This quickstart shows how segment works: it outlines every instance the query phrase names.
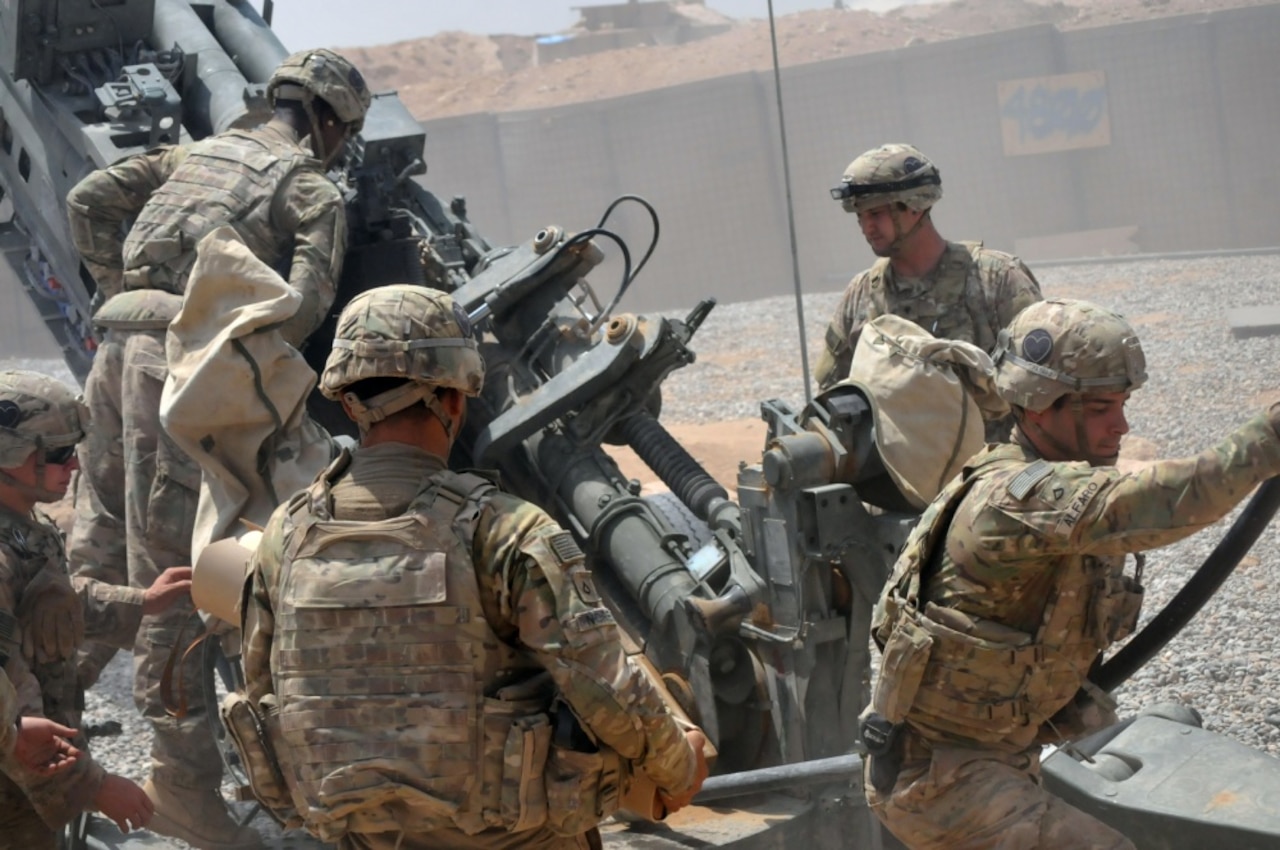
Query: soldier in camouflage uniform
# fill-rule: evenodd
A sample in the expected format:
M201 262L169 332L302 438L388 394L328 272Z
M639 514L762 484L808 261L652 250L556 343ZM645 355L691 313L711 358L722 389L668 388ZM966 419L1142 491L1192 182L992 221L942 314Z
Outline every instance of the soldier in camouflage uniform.
M185 147L164 147L130 158L86 177L68 195L68 212L75 244L108 304L137 290L158 290L182 296L200 238L221 225L231 224L258 257L276 268L303 297L297 313L280 330L296 348L322 322L333 301L346 245L345 209L340 191L326 175L348 139L359 133L372 96L356 67L329 50L308 50L289 56L273 74L266 91L275 113L267 124L251 130L230 130ZM124 496L129 585L144 586L167 567L188 564L200 479L200 468L165 435L159 421L160 400L167 373L163 323L155 327L133 328L119 353L118 374L109 363L89 377L89 397L117 403L123 457L114 454L116 443L102 440L84 465L104 473L95 495L102 508L112 492ZM184 718L171 717L161 700L161 674L171 654L181 653L203 629L190 604L144 621L136 647L135 701L155 728L152 775L146 787L158 806L152 829L207 850L260 847L258 833L235 824L220 796L221 765L201 697L192 691ZM75 549L110 549L102 520L78 534ZM84 494L85 514L94 511L94 494ZM85 578L101 579L103 573L88 571ZM123 240L122 226L136 216ZM99 660L84 664L88 675ZM185 681L199 681L189 670Z
M1039 782L1039 746L1078 737L1114 721L1114 705L1085 675L1107 647L1134 630L1142 598L1142 560L1127 574L1124 556L1178 541L1222 518L1261 481L1280 473L1280 404L1256 416L1199 456L1157 462L1139 471L1123 472L1114 466L1127 425L1123 410L1130 393L1146 381L1144 354L1132 328L1121 316L1086 302L1051 300L1027 307L1001 335L995 354L998 390L1013 407L1017 421L1013 444L986 447L931 504L908 540L876 607L872 630L883 652L872 704L863 715L862 734L869 747L867 800L887 827L911 848L1134 848L1129 839L1043 790Z
M77 466L74 452L87 424L87 411L71 390L49 377L29 372L0 372L0 657L20 714L48 718L69 734L80 719L73 644L67 646L63 638L79 629L60 627L52 622L82 612L67 572L61 536L53 522L35 509L36 504L61 499ZM147 824L153 806L143 790L125 778L107 773L83 753L69 768L55 773L33 772L7 761L0 761L0 832L7 847L55 848L56 832L82 810L96 809L111 817L125 831Z
M836 309L825 336L825 345L814 372L821 391L848 377L859 334L867 321L889 313L914 321L936 337L971 342L989 353L994 349L998 334L1023 308L1043 297L1031 271L1016 257L984 247L979 243L945 241L935 227L930 209L943 197L939 171L918 149L906 144L887 144L862 154L850 164L832 195L847 212L856 214L864 237L880 260L853 278ZM991 429L991 437L1004 437L1009 425Z
M127 494L150 492L151 482L142 463L126 465L124 448L126 408L132 422L140 418L135 407L145 399L122 396L124 365L130 338L140 334L150 337L142 345L163 350L165 328L181 307L181 296L160 290L134 290L116 295L95 312L94 324L102 335L85 388L85 401L93 424L79 450L80 472L75 491L75 520L68 542L68 558L76 588L101 624L100 629L116 635L127 635L125 646L133 647L143 620L146 589L159 580L162 584L189 583L190 567L180 566L163 571L144 569L130 579L127 551L129 542L142 539L138 528L130 536L126 519L138 517L126 509ZM91 642L81 649L77 674L82 687L89 688L118 649L111 643ZM135 361L139 354L131 352L127 359ZM135 563L145 563L135 556Z
M156 288L182 294L199 239L223 224L231 224L256 255L277 269L303 297L302 307L281 331L297 347L323 319L333 301L346 245L345 211L340 190L325 174L349 139L359 133L372 96L356 67L329 50L308 50L289 56L275 71L266 90L275 115L266 125L250 130L229 130L188 146L164 146L90 174L69 191L67 205L74 243L105 299L125 289ZM132 218L134 222L122 239L122 226Z
M602 604L575 540L537 507L502 492L483 477L449 471L446 459L465 415L467 398L479 394L484 372L467 316L446 294L414 286L389 286L363 293L344 310L320 386L361 427L362 443L354 454L343 453L315 482L275 512L253 559L243 625L247 698L265 718L280 772L272 792L255 776L258 795L292 801L276 813L303 821L311 832L344 848L564 848L598 846L597 822L616 808L620 791L632 770L647 775L673 810L687 804L707 773L700 731L679 726L652 684L624 654L613 618Z

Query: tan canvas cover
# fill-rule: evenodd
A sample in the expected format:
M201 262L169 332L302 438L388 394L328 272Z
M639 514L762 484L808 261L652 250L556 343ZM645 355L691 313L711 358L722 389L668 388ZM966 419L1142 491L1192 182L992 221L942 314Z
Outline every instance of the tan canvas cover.
M927 506L949 480L959 473L965 461L984 446L984 417L997 418L1009 410L994 392L994 367L990 356L972 343L937 338L909 320L887 313L865 325L854 352L848 383L859 387L872 403L877 445L887 470L906 498L920 510Z
M240 605L250 558L256 550L262 536L262 531L250 530L237 539L230 537L214 541L205 546L195 561L192 577L191 596L196 607L236 627L240 625Z
M162 398L161 419L168 433L202 468L202 483L192 547L193 562L208 543L240 532L239 518L263 526L278 503L309 484L336 453L330 435L306 414L305 402L317 378L300 353L285 342L277 328L297 311L302 298L283 278L254 255L231 227L223 226L200 241L180 314L172 322L166 341L169 375ZM266 475L259 472L260 458L265 459Z

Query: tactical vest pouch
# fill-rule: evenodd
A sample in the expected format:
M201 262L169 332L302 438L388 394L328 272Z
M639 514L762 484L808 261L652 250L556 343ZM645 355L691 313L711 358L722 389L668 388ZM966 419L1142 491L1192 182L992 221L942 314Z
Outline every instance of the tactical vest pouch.
M509 701L485 698L483 711L484 753L502 753L501 761L489 757L483 760L483 819L486 825L516 832L539 826L546 821L547 807L546 793L542 778L550 749L551 729L548 715L538 712L539 701Z
M520 718L510 726L503 752L504 765L500 809L503 823L509 832L519 832L540 826L547 821L547 796L543 776L550 746L551 726L547 715L540 714L530 717Z
M978 740L1001 740L1013 728L1027 725L1029 708L1025 692L1031 674L1045 662L1045 651L1025 633L993 622L969 617L961 613L929 604L919 624L934 640L932 655L913 708L930 716L936 723Z
M919 625L907 616L901 616L885 645L872 703L876 714L890 724L900 723L909 711L922 681L934 641Z
M620 756L611 749L601 748L596 752L584 752L553 746L550 751L545 774L548 817L547 826L558 834L569 836L581 835L617 810L620 802L622 777Z
M1100 647L1105 647L1132 634L1137 625L1145 589L1134 579L1126 575L1108 575L1097 587L1094 605L1095 637Z
M184 256L180 255L165 262L151 262L124 270L122 274L123 283L125 291L152 289L159 290L180 295L184 293L187 275L195 261L194 246L189 254Z
M226 697L220 707L221 719L247 772L254 796L286 827L295 828L302 825L266 731L263 718L246 695L234 691Z

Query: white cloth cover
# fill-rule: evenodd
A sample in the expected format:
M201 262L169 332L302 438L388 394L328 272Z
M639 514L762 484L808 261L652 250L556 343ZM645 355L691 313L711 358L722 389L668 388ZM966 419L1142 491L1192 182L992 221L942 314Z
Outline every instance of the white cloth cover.
M337 453L331 436L306 413L306 400L317 378L300 353L284 340L277 328L297 311L302 298L281 276L254 255L230 226L223 226L206 235L199 244L181 311L170 325L166 345L169 374L162 397L161 421L172 438L202 467L202 482L192 547L193 564L208 543L244 532L240 519L263 526L278 503L310 483Z
M959 473L966 461L984 446L984 415L995 419L1009 411L994 389L994 365L989 355L969 342L936 338L913 322L890 313L876 318L863 327L854 352L849 378L844 383L859 387L872 404L877 446L887 470L906 498L919 510L927 506L949 480Z

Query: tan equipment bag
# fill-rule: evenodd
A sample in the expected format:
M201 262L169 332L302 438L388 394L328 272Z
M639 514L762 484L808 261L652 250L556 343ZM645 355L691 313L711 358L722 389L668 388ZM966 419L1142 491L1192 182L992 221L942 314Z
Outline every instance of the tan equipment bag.
M984 418L997 418L1008 412L1008 406L994 393L994 365L989 355L971 343L937 338L907 319L886 313L864 326L854 352L849 378L840 384L857 386L871 403L876 431L876 444L886 469L906 499L917 509L924 509L949 481L960 472L965 461L984 446Z

